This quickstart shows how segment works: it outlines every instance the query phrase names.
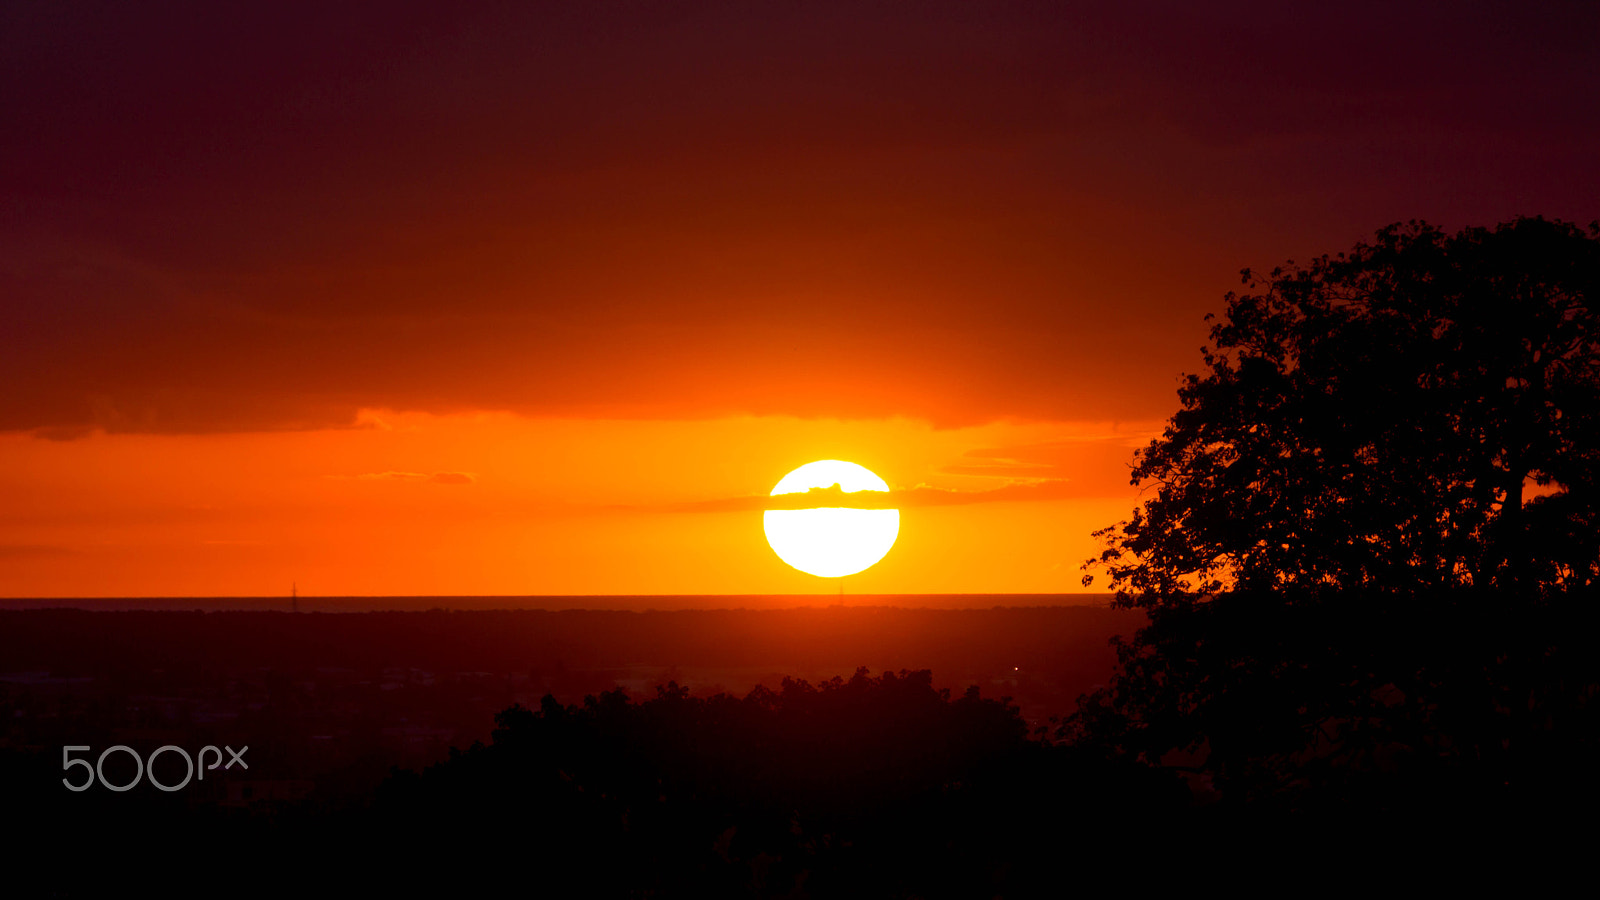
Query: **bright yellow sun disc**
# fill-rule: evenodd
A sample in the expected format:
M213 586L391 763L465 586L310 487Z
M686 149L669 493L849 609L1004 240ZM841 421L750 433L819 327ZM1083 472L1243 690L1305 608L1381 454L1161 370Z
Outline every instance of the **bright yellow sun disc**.
M798 570L822 577L841 577L861 572L883 558L896 541L899 527L898 509L861 509L841 507L821 507L804 509L764 511L764 527L768 542L780 558ZM842 492L889 491L889 485L865 467L841 460L822 460L806 464L788 473L772 490L771 495L804 493L813 488L830 488L837 484Z

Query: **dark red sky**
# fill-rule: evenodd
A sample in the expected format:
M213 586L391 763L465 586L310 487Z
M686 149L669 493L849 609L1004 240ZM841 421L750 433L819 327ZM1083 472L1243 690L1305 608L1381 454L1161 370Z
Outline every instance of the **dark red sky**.
M747 413L919 418L950 425L996 420L1160 419L1172 410L1176 374L1196 367L1205 323L1242 268L1343 249L1387 222L1420 217L1452 228L1533 213L1587 222L1600 212L1600 7L1592 3L1327 4L1291 13L1280 3L1196 4L892 3L334 4L82 4L54 0L0 9L0 300L4 305L0 429L188 432L322 427L350 422L359 407L447 412L473 409L658 419Z

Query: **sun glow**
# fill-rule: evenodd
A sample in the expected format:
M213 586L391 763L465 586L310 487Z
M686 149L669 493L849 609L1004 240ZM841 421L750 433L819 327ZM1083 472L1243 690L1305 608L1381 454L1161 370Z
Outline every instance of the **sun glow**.
M899 532L899 509L811 508L764 511L764 528L769 543L778 556L794 568L821 577L842 577L860 572L880 561L893 545ZM830 488L837 485L842 492L875 491L888 492L888 484L867 468L842 460L821 460L801 466L787 474L771 491L771 496L805 492L814 488Z

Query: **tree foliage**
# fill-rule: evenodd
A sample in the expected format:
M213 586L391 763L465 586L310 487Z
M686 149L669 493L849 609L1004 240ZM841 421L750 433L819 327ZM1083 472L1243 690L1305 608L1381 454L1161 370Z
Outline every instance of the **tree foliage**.
M1350 252L1276 269L1265 278L1244 270L1245 293L1228 294L1226 315L1213 326L1203 374L1186 376L1179 393L1181 405L1163 435L1137 454L1132 478L1156 492L1128 521L1100 532L1108 547L1089 567L1103 566L1128 603L1153 607L1233 587L1252 589L1324 587L1392 590L1590 584L1600 575L1600 546L1596 539L1596 475L1600 468L1600 230L1535 218L1450 234L1421 223L1389 226Z

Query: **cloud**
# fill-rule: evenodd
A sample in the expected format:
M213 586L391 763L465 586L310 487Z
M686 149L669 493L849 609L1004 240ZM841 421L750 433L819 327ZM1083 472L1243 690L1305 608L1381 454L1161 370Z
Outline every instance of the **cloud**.
M773 496L755 495L683 503L662 507L664 511L685 512L715 512L785 510L819 508L896 509L1003 502L1041 502L1087 496L1079 487L1065 480L1051 480L1032 483L1018 483L987 490L968 491L938 488L925 485L886 492L874 491L844 492L838 484L825 488L812 488L806 492Z
M1160 428L1137 426L1110 433L1065 440L1007 447L975 449L964 454L960 462L942 467L940 474L998 478L1010 480L1069 479L1088 491L1097 491L1101 497L1125 493L1129 486L1131 466L1136 449L1144 447Z
M46 426L33 429L30 433L35 437L44 440L61 442L72 441L91 436L98 431L94 425L81 424L79 425L53 426Z
M475 483L475 477L468 473L454 472L423 473L399 471L387 471L376 473L366 473L353 476L336 475L327 477L338 479L350 479L372 481L387 481L420 482L455 485L470 484Z
M75 551L62 547L42 545L10 544L0 544L0 561L55 557L71 554Z

